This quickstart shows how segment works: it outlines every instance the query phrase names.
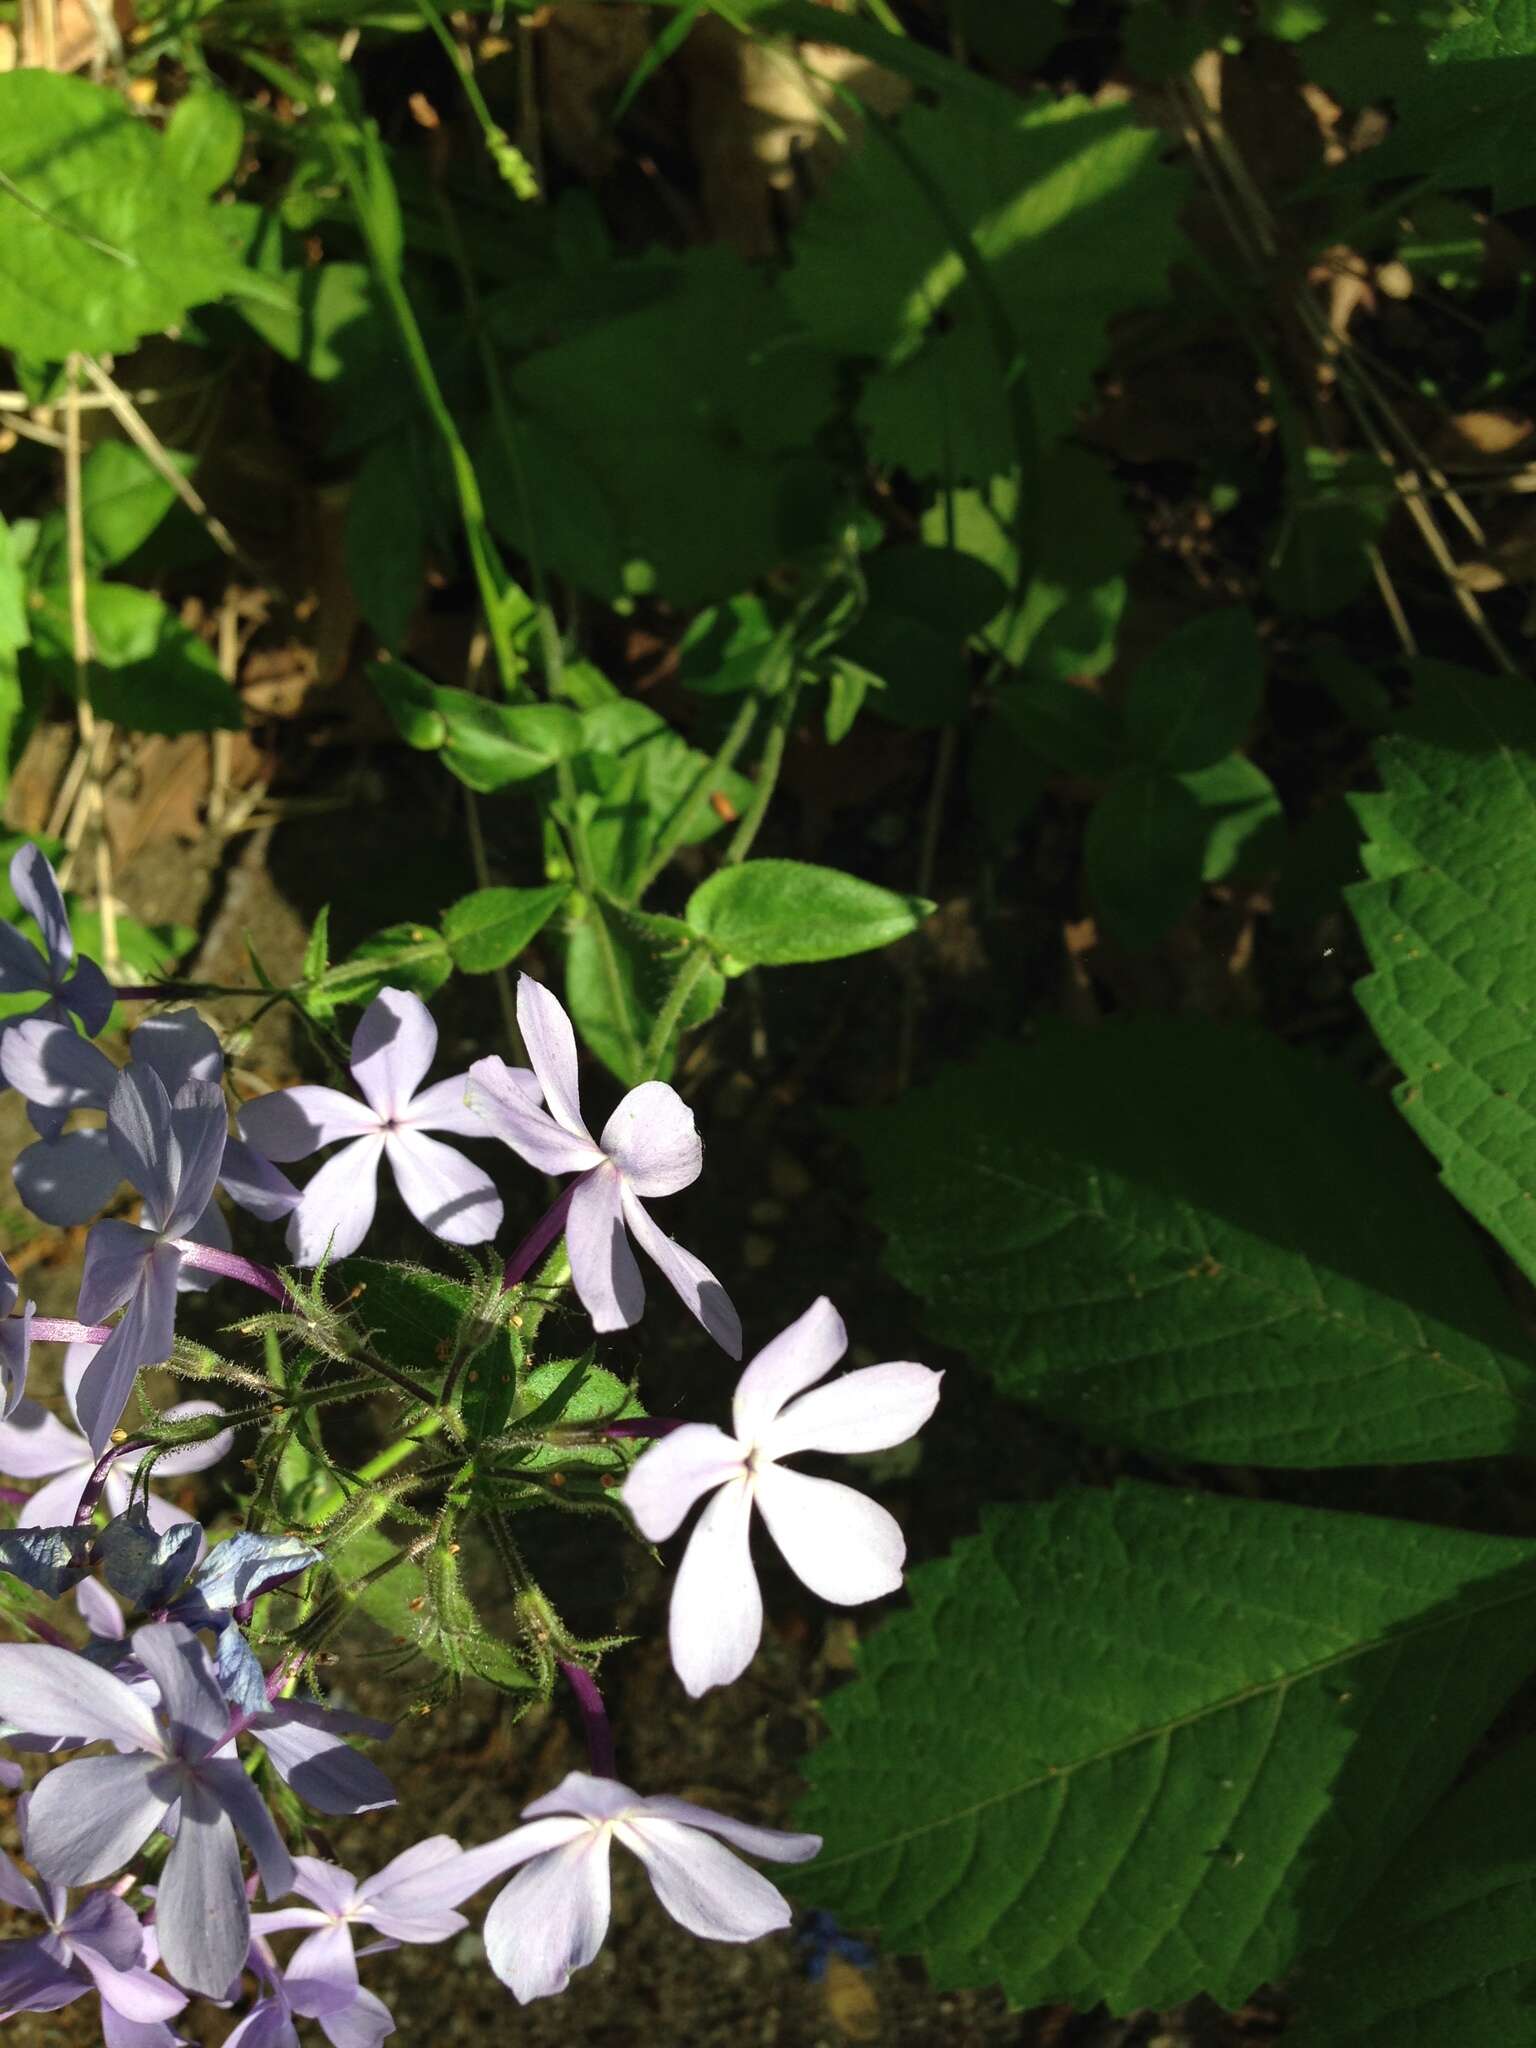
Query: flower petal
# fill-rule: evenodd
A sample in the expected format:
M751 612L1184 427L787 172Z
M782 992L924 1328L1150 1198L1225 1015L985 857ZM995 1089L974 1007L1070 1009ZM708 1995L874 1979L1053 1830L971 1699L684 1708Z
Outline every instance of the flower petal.
M396 1121L403 1127L436 1131L454 1135L484 1138L490 1135L482 1118L466 1099L470 1074L463 1072L438 1081L417 1094ZM535 1078L528 1070L508 1069L513 1074L526 1073L526 1091L536 1107L542 1099Z
M263 1799L239 1762L231 1758L206 1761L199 1768L199 1779L222 1806L251 1849L264 1890L269 1899L292 1891L295 1872L293 1862Z
M887 1448L913 1437L930 1418L938 1402L943 1374L914 1363L892 1362L861 1369L802 1395L770 1422L758 1440L765 1456L777 1460L801 1450L853 1455Z
M109 1141L123 1175L145 1199L145 1221L158 1231L176 1205L176 1156L170 1096L153 1069L132 1064L119 1073L106 1109Z
M455 1909L476 1891L522 1859L510 1845L517 1831L497 1841L466 1851L448 1836L436 1836L414 1845L357 1888L356 1918L401 1942L436 1941L458 1931L466 1922Z
M569 1016L553 993L524 973L519 976L517 999L518 1024L550 1115L571 1136L590 1141L591 1135L582 1119L579 1100L579 1074L576 1042Z
M228 1223L217 1202L210 1202L200 1216L183 1232L178 1233L178 1243L200 1245L228 1252L234 1247ZM221 1276L207 1269L195 1267L184 1262L177 1279L178 1293L203 1292L217 1285Z
M116 1193L123 1174L110 1145L105 1127L71 1132L27 1146L15 1159L12 1171L17 1191L26 1206L44 1222L62 1228L86 1223L99 1214Z
M610 1919L609 1842L603 1831L584 1827L582 1836L527 1863L501 1892L486 1915L483 1931L487 1957L494 1972L520 2003L562 1992L573 1970L588 1965L600 1951Z
M734 1434L746 1445L756 1445L776 1415L791 1398L829 1373L845 1353L848 1339L844 1323L826 1296L821 1297L756 1355L740 1378L733 1399Z
M610 1117L599 1140L602 1151L613 1161L638 1196L646 1197L667 1196L691 1184L701 1173L703 1149L692 1112L669 1084L653 1080L628 1091Z
M35 844L27 843L18 849L10 862L9 877L12 890L21 906L38 924L51 964L56 968L67 968L74 958L74 946L65 904L53 869L47 858Z
M174 1622L156 1622L136 1629L131 1639L134 1654L156 1684L177 1754L201 1758L226 1739L230 1721L229 1709L219 1687L207 1652L193 1632Z
M172 1100L187 1083L196 1081L216 1086L223 1080L223 1054L216 1032L190 1007L181 1007L144 1019L133 1032L129 1045L133 1061L154 1069Z
M438 1035L436 1024L422 998L408 991L385 986L368 1006L353 1033L350 1064L352 1076L366 1099L381 1119L391 1120L406 1113L435 1057Z
M128 1862L165 1818L168 1802L163 1786L166 1767L153 1755L103 1755L67 1763L46 1773L32 1793L27 1814L28 1856L46 1880L66 1886L97 1881L112 1875Z
M234 1136L227 1136L219 1176L220 1183L234 1202L263 1221L278 1221L290 1214L300 1201L300 1191L276 1166L253 1146Z
M328 1254L335 1259L346 1257L360 1246L372 1222L376 1206L378 1165L384 1150L384 1133L376 1128L367 1135L353 1140L324 1164L307 1185L288 1225L287 1242L297 1265L315 1265Z
M372 1760L352 1748L334 1734L293 1721L279 1721L272 1725L253 1724L251 1733L260 1741L281 1777L306 1804L318 1812L335 1815L372 1811L396 1803L392 1786Z
M350 1096L329 1087L306 1084L273 1091L246 1101L240 1108L236 1120L242 1136L264 1159L286 1163L301 1159L339 1138L353 1138L378 1131L380 1119L376 1111Z
M640 1319L645 1303L645 1287L625 1232L621 1198L622 1184L614 1170L604 1164L576 1183L571 1193L566 1222L566 1244L575 1290L598 1333L628 1328Z
M639 1795L615 1778L574 1770L567 1773L555 1788L527 1803L522 1809L524 1817L541 1817L559 1814L575 1814L593 1823L613 1819L632 1809ZM522 1831L513 1830L514 1837Z
M155 1243L142 1263L139 1282L110 1338L100 1347L81 1379L76 1408L90 1446L98 1458L103 1454L126 1405L137 1372L142 1366L161 1363L172 1354L177 1297L176 1280L181 1264L181 1255L170 1245ZM113 1225L97 1224L90 1237ZM91 1243L87 1241L87 1275Z
M93 1226L86 1240L81 1283L76 1308L81 1320L94 1324L121 1306L139 1289L145 1266L157 1244L155 1233L109 1218Z
M116 999L115 990L101 969L94 961L82 956L78 959L73 974L59 986L60 998L80 1019L86 1033L93 1037L105 1029Z
M643 1861L660 1903L672 1918L689 1931L704 1938L737 1943L753 1940L791 1924L791 1908L773 1884L704 1832L668 1819L632 1817L618 1825L617 1836Z
M707 1492L745 1473L744 1456L741 1445L713 1425L686 1424L658 1440L638 1459L621 1488L619 1496L648 1540L657 1543L673 1535L695 1502Z
M741 1356L742 1334L739 1315L720 1282L706 1265L665 1233L654 1221L626 1183L620 1182L623 1216L636 1243L652 1258L688 1309L717 1343L734 1359Z
M30 1103L65 1110L86 1107L105 1110L120 1071L107 1056L67 1024L34 1018L11 1022L0 1035L0 1073Z
M171 1116L176 1155L173 1207L159 1225L166 1236L188 1235L209 1208L222 1164L228 1129L228 1113L220 1087L196 1080L185 1083L172 1100Z
M817 1596L836 1605L860 1604L898 1590L901 1584L906 1542L892 1515L864 1495L838 1483L767 1464L757 1474L757 1501L768 1530L792 1571Z
M652 1795L639 1801L632 1816L638 1826L641 1817L653 1817L708 1831L748 1854L776 1862L797 1863L809 1861L819 1853L823 1843L819 1835L766 1828L744 1823L694 1803L668 1795Z
M585 1133L575 1137L554 1121L527 1086L528 1070L513 1068L497 1056L475 1061L468 1071L467 1092L470 1110L481 1119L482 1133L497 1137L537 1170L552 1174L584 1172L602 1163L603 1154Z
M50 1477L89 1460L89 1448L83 1438L33 1400L24 1399L0 1428L0 1473L12 1478L32 1479Z
M749 1535L753 1491L746 1478L722 1486L707 1505L694 1528L675 1580L669 1618L669 1637L673 1666L689 1694L697 1698L712 1687L732 1682L750 1665L761 1639L762 1601L751 1558Z
M376 2048L395 2031L393 2017L389 2009L371 1992L359 1985L351 2003L344 2008L318 2014L318 2023L332 2048ZM290 1988L296 1997L300 1981L294 1979L290 1963Z
M51 1530L71 1525L86 1485L94 1469L95 1460L82 1437L78 1441L83 1460L65 1469L32 1494L17 1514L17 1529Z
M481 1244L493 1239L503 1220L503 1203L488 1176L456 1150L414 1128L388 1132L384 1147L402 1198L417 1220L441 1240L456 1244Z
M185 1988L215 1999L223 1996L242 1971L249 1942L249 1910L234 1825L214 1794L193 1776L185 1781L176 1836L157 1885L155 1923L160 1950L169 1974Z

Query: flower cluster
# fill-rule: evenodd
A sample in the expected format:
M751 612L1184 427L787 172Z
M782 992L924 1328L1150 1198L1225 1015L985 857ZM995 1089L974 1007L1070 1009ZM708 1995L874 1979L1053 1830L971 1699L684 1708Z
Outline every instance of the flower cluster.
M15 1163L17 1191L44 1223L89 1224L77 1321L41 1318L0 1259L0 1476L37 1486L0 1489L15 1513L0 1537L0 1602L29 1640L0 1645L0 1742L49 1763L17 1806L31 1878L0 1854L0 1899L43 1929L0 1944L0 2019L96 1996L107 2048L170 2048L190 1995L239 2008L229 2043L296 2043L296 2019L312 2020L338 2048L381 2042L394 2028L387 2007L360 1983L359 1962L387 1947L446 1941L467 1925L458 1908L498 1877L507 1879L483 1921L489 1966L520 2002L560 1991L605 1939L613 1843L639 1859L664 1910L696 1935L740 1943L789 1925L784 1897L740 1856L794 1864L817 1854L819 1838L749 1825L676 1797L640 1794L618 1781L594 1666L606 1645L575 1643L525 1576L498 1502L542 1500L528 1460L542 1442L597 1445L623 1468L619 1511L649 1543L665 1542L703 1502L674 1579L669 1638L676 1673L691 1696L739 1678L758 1651L764 1613L749 1542L755 1508L791 1570L818 1597L841 1606L876 1600L900 1587L906 1547L895 1519L859 1491L786 1462L801 1454L866 1455L911 1438L934 1411L942 1375L906 1361L830 1376L849 1345L842 1319L822 1297L751 1358L732 1396L731 1427L635 1414L561 1425L563 1394L588 1368L576 1360L552 1394L481 1444L466 1433L458 1390L466 1359L500 1327L530 1331L567 1281L597 1334L633 1327L646 1308L638 1247L724 1352L742 1357L742 1320L715 1274L662 1230L646 1206L697 1181L704 1154L691 1110L666 1082L632 1087L594 1138L580 1111L576 1036L557 998L525 974L516 1003L527 1068L490 1057L430 1083L438 1031L419 997L384 987L357 1022L347 1064L356 1090L301 1084L230 1106L220 1040L193 1008L156 1009L132 1032L122 1068L93 1043L115 1001L101 970L76 957L63 898L42 853L27 846L12 861L11 884L44 944L0 924L0 992L45 995L40 1011L0 1027L0 1074L23 1096L38 1136ZM355 1744L393 1731L320 1698L316 1686L346 1540L404 1497L347 1480L299 1535L261 1531L274 1474L258 1483L249 1528L210 1536L155 1485L219 1463L240 1433L308 1402L308 1415L359 1386L410 1398L406 1453L445 1430L499 1516L501 1555L551 1650L540 1672L563 1672L584 1711L592 1763L525 1807L521 1825L474 1847L434 1834L364 1878L288 1845L304 1814L368 1814L394 1803L387 1777ZM360 1248L373 1224L381 1162L418 1223L449 1246L491 1246L504 1216L491 1175L445 1139L490 1141L566 1184L520 1244L481 1267L487 1292L430 1386L415 1361L385 1358L325 1297L325 1268ZM180 1292L226 1281L262 1293L268 1375L230 1367L243 1407L185 1400L121 1426L143 1369L190 1360L176 1333ZM234 1251L218 1189L262 1223L286 1226L286 1275ZM447 1570L452 1489L440 1478L434 1511L412 1510L421 1535L370 1575L428 1555ZM30 1350L62 1342L66 1422L25 1391ZM60 1628L10 1599L11 1585L76 1607ZM310 1362L291 1381L272 1367L287 1340ZM301 1189L281 1169L336 1146ZM328 1381L324 1359L362 1370L359 1380ZM272 1938L299 1932L299 1944L280 1958ZM0 1758L0 1783L22 1783L17 1766ZM275 1602L300 1619L276 1629Z

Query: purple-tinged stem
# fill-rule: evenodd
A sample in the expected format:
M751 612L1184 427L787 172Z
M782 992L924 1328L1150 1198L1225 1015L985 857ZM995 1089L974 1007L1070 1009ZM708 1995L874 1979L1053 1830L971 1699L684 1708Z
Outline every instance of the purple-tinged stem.
M84 1342L99 1344L105 1342L112 1334L112 1327L86 1325L74 1320L42 1317L34 1315L31 1320L30 1333L32 1341L69 1343ZM9 1318L18 1322L22 1318Z
M273 1270L238 1254L183 1238L171 1241L187 1265L243 1282L273 1298L286 1308L297 1310L303 1308Z
M21 1617L26 1627L43 1642L78 1654L77 1647L48 1623L29 1613Z
M120 1457L149 1449L148 1440L130 1437L121 1443L110 1445L94 1467L86 1483L74 1516L74 1526L83 1527L90 1523L107 1481L112 1466Z
M196 985L167 982L158 984L113 986L113 994L116 1000L146 1002L173 999L194 999L203 992Z
M0 1488L0 1504L7 1506L18 1506L23 1504L30 1496L23 1490L5 1486Z
M548 1248L564 1231L568 1211L575 1191L588 1176L583 1174L574 1178L542 1218L538 1221L506 1260L503 1279L503 1292L508 1291L523 1280Z
M599 1434L614 1438L658 1438L663 1437L684 1426L683 1419L670 1419L643 1417L618 1420L602 1426Z
M595 1776L616 1776L613 1734L602 1696L591 1673L582 1665L559 1659L559 1668L572 1690L581 1713L591 1769Z

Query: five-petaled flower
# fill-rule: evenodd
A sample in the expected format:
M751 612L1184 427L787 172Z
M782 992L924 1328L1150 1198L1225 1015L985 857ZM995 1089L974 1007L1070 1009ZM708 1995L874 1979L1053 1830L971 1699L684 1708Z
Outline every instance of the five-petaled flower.
M92 1890L70 1907L66 1889L56 1884L35 1884L0 1850L0 1901L16 1910L42 1916L47 1931L25 1939L0 1941L0 2022L21 2012L57 2010L96 1990L101 1999L101 2036L105 2048L173 2048L180 2037L166 2023L187 2005L187 1995L151 1972L152 1946L139 1919L123 1899L110 1891ZM19 1802L24 1849L31 1854L29 1800Z
M573 1970L591 1963L601 1947L610 1917L609 1854L615 1839L641 1859L663 1908L688 1931L707 1938L738 1944L789 1926L790 1907L775 1887L722 1846L723 1841L753 1856L788 1864L808 1861L820 1851L821 1837L749 1826L684 1800L667 1796L643 1797L615 1779L571 1771L557 1788L522 1809L526 1823L490 1846L524 1866L492 1903L484 1924L485 1951L494 1971L522 2003L563 1990Z
M491 1240L502 1223L502 1204L489 1177L460 1154L425 1133L485 1137L485 1125L466 1107L464 1074L421 1087L437 1048L437 1027L423 1001L410 992L385 987L365 1011L352 1037L350 1068L364 1101L328 1087L307 1084L272 1092L244 1104L238 1119L242 1135L268 1160L295 1161L340 1138L350 1141L314 1174L289 1220L289 1249L300 1266L349 1255L362 1242L375 1214L379 1160L387 1158L406 1206L430 1232L449 1243L471 1245Z
M45 950L43 956L12 924L0 921L0 994L42 993L47 999L38 1015L64 1021L72 1011L92 1037L106 1026L114 1001L113 988L98 965L83 956L77 959L68 915L53 869L39 848L29 843L20 847L11 860L9 874L12 891L39 928Z
M899 1526L881 1506L840 1483L791 1471L779 1461L801 1451L858 1455L908 1440L928 1420L938 1400L942 1373L908 1362L885 1363L855 1371L824 1387L816 1387L847 1349L846 1326L824 1296L752 1359L733 1395L734 1437L711 1425L684 1424L654 1445L633 1467L621 1495L644 1535L656 1542L673 1534L698 1498L714 1493L698 1521L676 1577L669 1616L673 1665L692 1696L737 1678L752 1661L762 1633L762 1602L750 1555L750 1523L754 1503L792 1571L819 1597L840 1605L858 1604L894 1591L900 1585L906 1548Z
M518 1022L546 1107L536 1105L526 1070L512 1069L501 1058L483 1058L470 1066L468 1098L488 1128L528 1163L549 1174L575 1173L578 1177L559 1197L573 1284L598 1333L630 1327L642 1316L646 1289L628 1237L652 1258L693 1315L733 1358L741 1355L741 1321L724 1289L705 1265L664 1233L649 1215L641 1200L676 1193L699 1177L703 1152L692 1113L669 1084L646 1081L626 1094L595 1141L580 1116L576 1043L570 1019L554 995L524 974L517 995Z

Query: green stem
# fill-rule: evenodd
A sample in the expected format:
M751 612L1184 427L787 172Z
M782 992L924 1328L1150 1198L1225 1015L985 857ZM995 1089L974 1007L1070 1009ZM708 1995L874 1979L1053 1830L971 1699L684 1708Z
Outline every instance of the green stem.
M786 684L775 705L774 715L759 763L753 800L741 820L724 856L725 864L736 864L745 860L763 823L775 790L796 708L801 684L798 673Z
M674 980L666 1000L658 1016L646 1049L642 1079L651 1080L656 1078L690 996L712 958L707 948L700 943L689 954Z
M336 149L336 161L365 238L373 268L391 310L419 393L448 454L469 552L504 693L511 699L526 695L518 679L518 665L507 627L502 591L506 579L496 556L474 467L441 388L397 263L382 243L369 199L351 150L344 143ZM389 179L389 170L377 137L364 131L361 143L370 156L370 170L381 182Z
M452 36L432 0L416 0L417 7L454 67L468 102L481 128L488 151L499 174L519 199L528 200L538 197L537 183L530 165L492 116L480 90L473 68Z

